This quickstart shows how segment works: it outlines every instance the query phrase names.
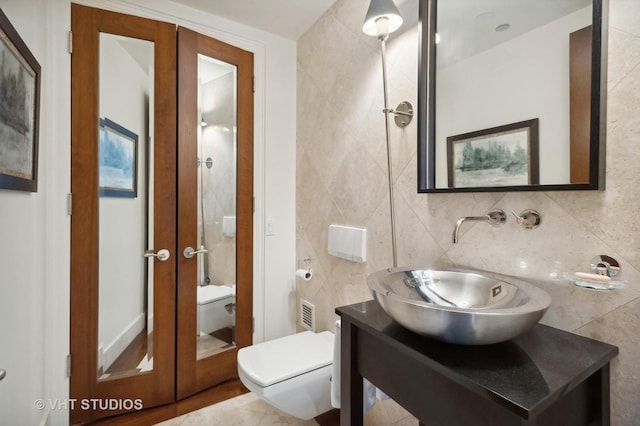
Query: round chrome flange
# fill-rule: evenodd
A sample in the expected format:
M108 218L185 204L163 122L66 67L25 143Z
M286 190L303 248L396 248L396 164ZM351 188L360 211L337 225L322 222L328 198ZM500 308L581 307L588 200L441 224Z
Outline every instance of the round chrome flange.
M411 103L407 101L404 101L399 104L393 112L394 116L395 123L398 127L403 128L407 126L412 120L414 112L413 107Z

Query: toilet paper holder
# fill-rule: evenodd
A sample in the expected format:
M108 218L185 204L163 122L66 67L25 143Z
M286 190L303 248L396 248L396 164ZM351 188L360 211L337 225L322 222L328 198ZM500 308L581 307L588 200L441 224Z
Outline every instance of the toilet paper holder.
M311 256L307 256L303 259L303 263L305 264L306 269L297 269L296 272L296 276L306 281L308 281L312 278L313 274L311 268Z

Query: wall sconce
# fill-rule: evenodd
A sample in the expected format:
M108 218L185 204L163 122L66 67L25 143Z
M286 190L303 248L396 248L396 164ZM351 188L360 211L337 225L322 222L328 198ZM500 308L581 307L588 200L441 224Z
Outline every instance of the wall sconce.
M397 8L392 0L371 0L362 29L365 34L372 36L376 36L381 43L382 64L383 78L384 104L384 111L385 115L394 114L396 124L400 127L405 127L411 122L413 115L413 108L410 102L406 101L401 102L395 110L388 108L388 97L386 63L386 41L391 33L397 30L401 25L403 20Z
M395 224L392 165L390 139L389 118L390 114L394 114L395 124L404 129L411 121L413 116L413 107L408 101L404 101L399 104L395 110L389 108L388 103L388 95L386 61L386 41L391 33L397 30L402 24L403 20L397 8L392 0L371 0L362 29L365 34L372 36L376 36L381 43L382 68L383 76L384 108L383 112L385 116L386 136L390 202L391 224L391 231L393 258L393 266L397 268L397 258Z

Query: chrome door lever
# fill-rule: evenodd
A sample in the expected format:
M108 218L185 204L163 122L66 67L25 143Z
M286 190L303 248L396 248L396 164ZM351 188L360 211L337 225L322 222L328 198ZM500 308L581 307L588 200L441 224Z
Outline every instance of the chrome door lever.
M184 257L188 259L191 258L197 254L201 254L208 253L208 251L205 247L201 245L198 250L196 250L191 247L190 246L185 248L183 252Z
M0 369L0 381L2 381L6 376L6 370L2 369Z
M146 250L143 256L146 258L155 257L160 261L165 261L169 259L170 258L170 254L169 250L165 249L161 249L156 253L155 254L153 250Z

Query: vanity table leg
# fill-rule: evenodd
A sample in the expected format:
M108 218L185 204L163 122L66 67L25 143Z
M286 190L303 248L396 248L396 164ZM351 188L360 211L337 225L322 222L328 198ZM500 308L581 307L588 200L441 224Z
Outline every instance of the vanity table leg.
M358 355L357 352L357 337L358 332L357 328L343 318L341 329L341 379L340 400L341 404L340 417L340 426L358 426L363 424L363 377L358 373L357 364Z
M599 391L601 407L600 416L601 414L601 424L604 426L610 426L610 364L608 363L604 366L603 366L597 374L599 374L600 384L601 389L597 391Z

